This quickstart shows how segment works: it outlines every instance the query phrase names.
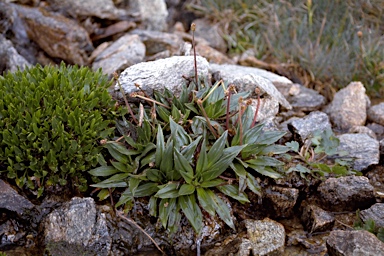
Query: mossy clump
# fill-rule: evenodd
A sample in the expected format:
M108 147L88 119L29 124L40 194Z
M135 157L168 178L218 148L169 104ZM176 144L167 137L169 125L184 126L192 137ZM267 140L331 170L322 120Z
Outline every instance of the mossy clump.
M100 70L95 72L86 67L68 66L62 63L59 67L51 66L36 66L12 73L8 73L0 77L0 172L2 176L14 181L21 188L26 187L38 196L42 195L45 186L66 185L69 181L81 191L87 190L86 171L97 164L100 153L98 142L111 134L114 128L114 102L106 89L112 84Z

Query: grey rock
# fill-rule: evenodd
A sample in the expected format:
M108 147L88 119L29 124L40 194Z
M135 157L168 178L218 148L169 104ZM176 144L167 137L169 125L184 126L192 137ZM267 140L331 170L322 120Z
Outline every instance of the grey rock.
M372 165L379 163L380 157L379 142L375 139L371 138L368 134L343 134L338 136L339 140L340 140L340 144L338 148L339 151L344 151L348 152L348 157L355 158L353 168L359 171L361 171Z
M332 129L331 124L328 115L319 111L315 111L302 118L297 118L292 120L287 126L289 130L293 135L294 140L303 142L312 135L317 130L323 131L327 129Z
M294 110L303 111L313 111L318 110L326 103L325 97L320 94L316 91L312 89L306 88L305 86L298 84L281 84L276 84L276 87L284 96L292 106Z
M118 72L134 64L140 63L144 60L145 54L145 45L141 41L138 35L131 35L127 34L114 42L97 56L92 66L94 70L95 69L102 68L103 72L110 75L116 71Z
M367 222L370 218L371 219L375 222L376 228L384 228L384 203L376 203L369 208L360 212L360 218L361 218L363 222Z
M128 94L138 91L138 88L134 84L139 84L143 90L147 91L148 94L152 94L153 90L157 90L162 91L165 87L176 94L180 93L181 86L185 81L182 76L194 76L194 58L191 56L174 56L169 58L149 62L145 62L133 65L122 72L119 79L122 87L125 93ZM207 79L208 77L208 62L203 57L197 57L198 75ZM115 90L120 90L116 84Z
M328 105L326 109L326 113L330 116L331 122L335 124L339 128L343 130L347 130L354 126L361 126L365 124L367 117L367 109L369 102L365 93L366 90L361 82L352 82L346 87L342 89L335 94L332 102Z
M20 195L10 186L2 180L0 180L0 209L5 209L9 211L13 212L21 216L25 215L26 213L34 208L34 205L28 200Z
M227 44L221 35L222 35L222 31L221 31L218 23L214 23L210 22L207 18L201 18L203 19L199 19L192 21L194 22L196 26L195 35L199 37L204 38L208 43L209 41L209 45L218 50L222 52L226 52L227 50Z
M283 225L279 223L268 218L261 220L244 220L244 223L247 229L247 238L243 238L238 250L237 256L260 255L280 255L284 251L285 237L285 231Z
M150 31L138 29L133 30L129 33L139 35L141 41L145 44L146 48L146 54L150 56L160 53L160 52L169 51L171 55L180 55L182 47L184 46L184 42L181 38L176 35L168 33L157 31Z
M92 16L97 17L103 19L108 19L115 20L120 18L126 15L126 11L122 10L116 8L112 0L84 0L80 1L74 0L68 0L64 1L58 0L47 0L53 10L61 12L67 15L75 18L80 17L85 17Z
M326 242L328 253L331 256L380 256L384 256L384 243L379 240L375 235L365 230L351 231L334 230L329 235Z
M299 194L299 190L295 188L288 188L277 186L270 186L265 190L264 195L263 204L270 210L271 214L275 217L279 217L284 218L291 217L293 213L293 209L296 204Z
M374 195L374 190L373 186L369 183L369 179L367 177L359 176L345 176L347 177L333 178L329 178L320 184L317 190L319 193L319 198L323 203L325 208L330 210L339 212L344 211L353 211L359 209L367 208L373 204L375 200Z
M265 97L260 100L260 105L258 110L257 121L258 122L264 122L274 117L278 114L279 108L279 103L275 100L269 97ZM251 99L252 103L250 106L252 110L254 114L257 108L258 100L256 99Z
M93 50L93 46L88 34L87 31L73 20L67 18L60 14L49 12L42 8L32 8L21 6L17 6L17 11L25 24L29 38L35 42L50 56L60 58L71 64L85 65L88 61L88 55Z
M366 127L373 131L376 135L377 139L380 140L384 138L384 126L376 123L371 123L366 126Z
M380 151L380 155L384 155L384 139L383 139L379 141Z
M45 243L46 246L51 255L75 255L81 251L81 255L109 255L111 247L112 240L109 234L105 214L97 211L95 203L92 198L82 198L74 197L71 201L56 209L48 215L44 223Z
M247 91L251 92L251 96L256 94L254 92L256 88L259 88L261 92L261 96L267 95L287 109L291 109L291 106L281 93L277 90L273 83L277 82L281 82L285 81L287 83L291 82L287 78L279 76L269 72L255 68L249 67L242 67L244 66L226 64L222 65L214 64L210 64L210 73L220 72L220 78L225 82L229 84L234 84L237 88L239 92L243 91Z
M330 230L334 224L335 220L334 216L330 213L317 206L313 204L305 204L304 202L304 204L301 216L301 220L303 223L307 231L311 233L320 232L327 231L325 230Z
M227 57L226 55L219 51L213 48L207 44L203 43L198 43L196 46L196 51L197 55L201 56L207 59L210 63L223 64L234 64L234 61ZM192 55L194 54L190 54L188 55Z
M382 125L384 125L384 103L380 103L380 104L375 105L369 108L368 111L368 118L369 120L379 124Z
M348 131L348 133L355 133L366 134L372 138L376 140L377 138L376 134L369 128L365 126L355 126L351 127Z
M21 56L13 46L12 42L8 40L2 35L0 33L0 60L1 58L0 67L0 74L1 74L5 71L9 71L14 72L18 70L18 68L22 70L31 65L25 58Z
M164 0L129 0L130 8L134 11L139 13L144 26L144 29L151 30L159 31L163 31L167 29L167 24L166 19L168 15L167 7Z

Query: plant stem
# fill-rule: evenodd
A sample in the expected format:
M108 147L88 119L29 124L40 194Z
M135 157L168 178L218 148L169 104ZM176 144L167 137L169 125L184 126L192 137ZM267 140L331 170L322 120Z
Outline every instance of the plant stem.
M239 133L240 131L239 142L241 146L243 143L243 132L242 119L242 115L243 111L242 110L242 105L243 99L241 96L239 99L239 116L238 120L239 124Z
M127 108L133 120L137 125L138 123L138 122L130 106L128 101L122 88L121 84L119 80L116 71L114 74L114 77L118 84L120 89L120 91L122 95L125 102Z
M155 103L164 107L168 109L172 109L170 107L162 103L147 97L136 94L133 94L132 97L135 97L140 98L147 101Z
M205 118L207 122L208 127L216 139L220 138L219 137L212 126L210 122L209 117L208 117L202 104L202 100L198 98L197 103L203 114L203 115Z
M251 126L251 128L254 127L254 126L256 122L259 110L260 104L260 89L258 88L256 88L255 91L257 95L257 105L254 116Z
M194 36L194 32L196 28L195 22L191 24L192 36L192 43L194 54L194 64L195 80L196 86L198 86L198 81L197 68L196 51Z

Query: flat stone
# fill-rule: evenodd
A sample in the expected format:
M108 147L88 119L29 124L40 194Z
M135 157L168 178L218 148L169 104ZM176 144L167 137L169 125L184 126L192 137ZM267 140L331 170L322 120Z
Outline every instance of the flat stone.
M370 137L368 134L343 134L338 136L339 140L340 140L340 144L338 148L339 151L344 151L348 152L348 157L355 158L353 168L359 171L361 171L372 165L378 164L380 159L380 150L379 141Z
M316 205L312 204L308 204L303 207L303 208L301 216L301 219L307 231L311 233L320 232L326 231L331 229L333 227L335 220L334 216L330 213L324 210Z
M373 186L369 182L369 178L362 176L345 176L347 177L333 178L329 178L320 184L317 190L319 193L319 199L323 202L324 206L323 207L332 211L342 212L343 211L354 211L358 209L362 209L366 208L370 206L375 202L374 191Z
M376 123L369 123L366 127L373 131L376 135L377 139L380 140L384 139L384 126Z
M335 124L338 128L343 130L347 130L354 126L361 126L365 124L367 117L367 109L369 102L365 93L366 91L362 83L360 82L352 82L346 87L337 92L334 96L333 100L327 107L325 112L330 116L331 122Z
M121 10L116 8L112 0L84 0L80 1L76 0L68 0L64 1L58 0L47 0L53 10L61 12L69 16L74 17L87 17L92 16L97 17L101 19L107 19L116 20L125 16L127 11Z
M375 105L369 108L368 111L368 118L369 120L379 124L382 125L384 125L384 103L380 103L380 104Z
M196 26L195 35L199 37L204 38L209 44L211 46L217 50L221 52L226 52L227 50L227 44L223 38L222 37L222 32L218 24L219 23L213 23L206 18L202 18L200 19L194 20L193 22Z
M109 255L111 247L112 240L109 234L105 214L97 211L95 203L92 198L85 198L73 197L71 201L56 209L48 215L44 223L45 244L47 249L51 255L69 255L67 254L60 254L64 252L71 252L71 255Z
M268 218L261 220L243 220L247 230L247 238L243 238L241 244L240 244L238 253L235 255L242 256L255 255L280 255L284 251L285 237L285 231L283 225L279 223Z
M371 219L372 220L376 223L375 224L376 228L384 228L384 203L376 203L369 208L360 212L360 217L364 223Z
M210 63L223 64L234 64L234 61L227 57L226 55L219 51L206 44L202 43L198 43L196 46L196 50L197 54L207 59ZM189 54L192 55L194 54Z
M52 57L60 58L71 64L86 65L88 62L88 57L93 50L93 45L86 30L73 20L67 18L60 14L49 12L42 8L33 8L21 6L18 5L16 9L18 13L26 25L27 33L30 39L37 43L46 53Z
M0 33L0 57L1 61L0 66L0 74L1 74L5 71L16 72L18 69L23 70L27 67L31 66L31 64L22 56L21 56L13 46L12 42L8 40L2 35Z
M220 78L225 82L229 84L234 84L237 88L239 92L246 91L251 92L251 96L255 97L255 89L259 88L261 92L261 96L267 95L278 102L286 109L291 109L291 106L281 93L277 90L273 83L278 82L284 81L288 83L290 80L267 71L255 68L236 65L225 64L221 65L215 64L210 64L210 72L213 73L220 72Z
M295 110L300 111L313 111L318 110L326 103L325 97L320 94L316 91L312 89L306 88L305 86L298 84L276 84L276 88L280 91Z
M131 35L127 34L127 35L121 37L114 42L97 56L92 66L94 70L95 69L102 68L104 74L112 75L114 71L118 72L134 64L140 63L144 60L145 54L145 45L141 41L138 35Z
M258 110L257 121L258 122L264 122L271 118L275 117L278 113L279 109L279 103L275 100L270 97L265 97L260 100L260 105ZM253 113L253 116L256 111L258 102L258 100L256 99L251 99L251 103L252 102L250 106Z
M21 216L25 215L27 212L34 208L34 205L28 200L20 195L10 186L2 180L0 180L0 209L5 209L9 211L13 212Z
M327 129L331 129L332 127L328 115L319 111L315 111L302 118L297 118L288 123L288 129L293 135L294 140L303 142L312 135L317 130L323 131Z
M384 243L379 240L375 235L367 231L363 230L345 231L339 230L335 230L330 233L327 239L326 243L329 256L349 256L353 255L370 256L384 256Z
M162 91L165 87L177 95L181 91L181 87L185 80L182 76L194 76L194 60L193 56L174 56L169 58L148 62L144 62L131 66L122 72L119 78L122 88L127 95L140 90L134 85L137 84L150 95L155 90ZM197 57L198 76L208 79L208 62L203 57ZM114 89L119 90L118 85Z
M355 126L351 127L348 131L348 133L355 133L366 134L372 138L376 140L377 138L376 134L369 128L365 126Z
M299 194L299 190L295 188L288 188L277 186L270 186L265 190L264 195L263 203L265 207L269 209L274 217L284 218L291 217L293 213L293 209L296 204Z
M165 31L167 28L167 24L166 20L168 13L166 4L164 0L129 0L129 6L132 11L139 13L144 27L143 28L147 30L161 31Z

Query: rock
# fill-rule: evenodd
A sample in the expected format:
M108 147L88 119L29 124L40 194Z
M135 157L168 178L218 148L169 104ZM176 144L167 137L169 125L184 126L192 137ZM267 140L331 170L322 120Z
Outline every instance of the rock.
M142 22L144 26L144 29L149 30L161 31L165 31L167 28L166 17L167 19L168 13L167 8L164 0L130 0L129 3L132 10L139 13L141 17Z
M222 65L214 64L210 64L210 73L220 72L220 78L225 82L229 84L234 84L237 88L239 92L243 91L247 91L251 92L251 96L256 94L254 92L256 88L259 88L261 92L261 96L268 96L272 99L276 101L288 110L291 106L280 92L276 88L273 84L274 82L289 81L288 79L260 69L249 67L242 67L242 66L226 64Z
M377 123L381 125L384 125L384 103L380 103L380 104L375 105L369 108L368 111L368 119L373 122Z
M354 255L375 256L384 255L384 243L379 240L375 235L367 231L363 230L344 231L340 230L333 230L330 234L326 242L329 256L349 256Z
M348 133L355 133L366 134L372 138L376 140L377 138L376 134L369 128L365 126L355 126L351 127L348 131Z
M321 208L313 204L305 204L304 202L304 205L301 216L301 220L303 223L307 231L311 233L322 232L328 230L329 230L333 227L335 220L334 216Z
M180 55L180 51L184 44L183 40L179 37L173 34L163 32L155 31L150 31L135 29L129 33L139 35L141 41L145 44L146 48L146 54L150 56L167 50L170 51L171 55Z
M279 103L275 100L272 99L268 97L267 97L260 99L260 104L258 112L257 121L258 122L264 122L274 117L278 114L279 107ZM253 113L252 117L253 116L257 108L258 100L254 99L251 99L252 102L250 106Z
M370 104L365 93L366 90L361 82L352 82L346 87L342 89L335 94L332 102L328 105L326 109L326 113L330 116L331 122L335 124L338 128L343 130L347 130L354 126L361 126L365 124L367 116L367 106Z
M369 183L369 179L363 176L345 176L347 177L333 178L329 178L320 184L317 190L319 193L319 198L323 203L325 208L330 210L339 212L346 211L354 211L358 209L364 209L372 205L375 201L374 194L374 190L373 186Z
M13 212L20 216L20 217L24 215L34 208L34 206L31 202L20 195L11 187L6 183L2 180L0 180L0 209L5 209L9 211Z
M186 80L181 76L194 76L194 58L191 56L175 56L168 58L149 62L145 62L133 65L122 72L119 78L122 88L127 95L139 90L134 84L139 84L143 90L147 91L148 94L152 94L152 90L157 90L162 91L165 87L176 94L180 93L181 86ZM207 79L208 77L208 62L203 57L197 57L198 75ZM118 85L114 89L119 90Z
M291 84L285 83L287 84L277 84L276 87L284 96L296 111L313 111L318 110L326 103L325 97L320 94L316 91L312 89L307 88L299 84Z
M376 203L369 208L365 210L360 211L360 217L363 222L367 222L368 220L372 219L375 223L376 228L384 228L384 203Z
M296 204L299 194L299 190L295 188L288 188L277 186L270 186L265 190L263 203L269 210L274 217L285 218L291 217L293 213L293 209Z
M280 255L284 251L285 237L285 231L283 225L279 223L268 218L261 220L253 220L249 219L244 221L245 226L247 230L247 238L243 238L241 244L240 244L238 253L236 255L240 256L257 255Z
M45 238L44 242L50 255L109 255L112 241L107 227L105 214L97 211L95 203L92 198L80 198L76 197L71 199L71 201L56 209L48 215L44 223L44 228Z
M102 19L118 20L126 15L126 11L117 9L114 4L112 0L84 0L80 1L74 0L68 0L64 1L56 0L49 0L45 2L49 3L51 8L55 11L61 12L67 16L76 18L81 17L86 17L93 16Z
M7 40L4 36L0 34L0 60L1 58L0 67L0 74L3 74L4 71L7 71L14 72L18 70L18 68L22 70L31 65L25 58L21 56L13 46L11 41Z
M384 166L382 165L377 165L370 168L370 170L364 175L369 179L371 184L374 188L376 200L376 202L384 203Z
M375 139L371 138L368 134L343 134L338 136L340 143L339 148L338 146L338 151L344 151L348 152L348 157L355 158L353 168L359 171L361 171L374 164L378 164L380 159L380 155L379 142Z
M145 45L141 41L138 35L131 35L127 34L114 42L97 56L92 66L94 70L102 67L103 73L111 75L116 71L118 72L134 64L140 63L144 60L145 54Z
M61 15L49 12L42 8L33 8L18 6L17 11L26 24L27 33L30 39L37 43L47 54L53 57L61 58L71 64L85 65L88 61L88 55L93 49L92 43L86 30L77 24L76 22Z
M373 131L376 135L377 139L380 140L384 139L384 126L381 125L376 123L371 123L366 126L366 127Z
M224 53L227 51L227 44L221 35L223 34L220 28L218 23L214 23L210 22L207 18L202 18L192 21L196 24L195 36L203 38L208 42L209 42L210 47L211 46L217 50Z
M210 47L209 45L202 43L198 43L196 46L196 50L197 54L207 59L209 62L219 64L226 64L224 63L230 64L234 64L234 61L228 58L226 55L219 51L215 49Z
M303 142L311 136L314 132L318 130L323 131L327 129L331 129L331 124L328 116L324 113L319 111L315 111L306 116L302 118L297 118L288 123L288 129L293 135L294 140Z

